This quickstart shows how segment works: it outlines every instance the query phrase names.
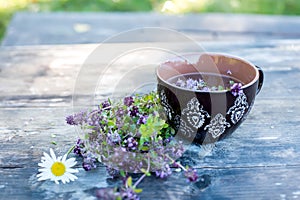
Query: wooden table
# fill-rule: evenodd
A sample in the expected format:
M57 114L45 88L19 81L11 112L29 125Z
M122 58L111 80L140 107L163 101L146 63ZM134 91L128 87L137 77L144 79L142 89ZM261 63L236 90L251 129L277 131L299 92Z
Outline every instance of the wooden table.
M175 173L169 178L165 180L157 179L153 176L144 180L140 186L144 190L141 194L141 199L295 199L300 198L300 101L300 40L279 40L255 42L207 42L201 44L209 51L220 51L243 57L262 67L265 73L265 83L248 118L232 136L225 140L218 142L212 153L200 159L197 153L200 148L190 152L183 158L183 162L192 163L197 170L201 180L196 184L188 184L181 173ZM96 188L118 185L119 180L110 179L105 170L105 166L99 166L95 171L86 172L79 166L78 180L66 185L57 185L49 181L37 182L36 176L41 155L44 151L48 152L50 147L54 148L57 153L64 154L75 141L77 137L73 127L66 125L65 117L72 112L72 95L76 77L81 65L96 45L69 45L61 46L1 47L0 52L0 114L0 176L0 199L94 199ZM117 48L123 44L114 43L109 47ZM51 144L54 140L58 145Z

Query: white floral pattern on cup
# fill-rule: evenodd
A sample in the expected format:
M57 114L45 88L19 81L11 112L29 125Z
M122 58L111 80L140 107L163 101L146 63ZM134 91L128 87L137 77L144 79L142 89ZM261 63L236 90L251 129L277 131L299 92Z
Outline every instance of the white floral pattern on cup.
M172 116L174 115L174 112L171 106L168 104L166 95L164 90L162 90L160 94L161 102L162 105L166 113L169 120L172 120Z
M192 135L193 130L188 126L186 124L184 120L180 119L180 125L179 129L178 129L181 134L187 137L191 137Z
M191 125L195 128L201 128L202 126L205 122L205 118L209 118L210 116L204 109L203 111L203 107L199 102L196 97L194 97L187 103L187 107L186 108L182 110L182 114L185 115L190 125Z
M211 117L208 112L204 110L202 105L201 105L196 97L193 98L187 103L186 108L183 109L181 115L183 116L177 115L174 118L175 113L170 105L168 104L167 97L163 89L160 94L161 98L161 102L166 113L168 118L173 121L176 129L182 134L188 137L190 137L194 129L193 128L200 129L205 123L206 119ZM242 92L235 100L234 105L227 111L227 115L229 115L232 124L236 124L238 122L243 118L246 113L246 109L250 108L248 103L246 95ZM226 121L226 117L219 113L213 117L209 124L204 127L204 130L214 138L218 138L225 132L227 128L231 127L230 123Z
M220 113L219 113L211 120L209 125L205 126L204 130L207 130L208 128L208 133L212 135L213 138L217 138L225 132L226 128L226 127L230 127L230 125L227 121L226 123L226 118Z
M227 114L230 114L230 118L232 123L235 124L241 120L245 112L245 111L249 106L248 104L246 95L243 93L239 95L235 101L233 106L228 110Z

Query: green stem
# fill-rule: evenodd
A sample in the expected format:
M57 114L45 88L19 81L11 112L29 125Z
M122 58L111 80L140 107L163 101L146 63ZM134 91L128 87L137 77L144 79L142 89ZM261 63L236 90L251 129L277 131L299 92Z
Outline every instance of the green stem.
M136 188L139 183L146 177L146 173L148 173L150 169L150 156L148 152L148 163L147 170L137 181L136 183L135 181L135 185L134 183L133 188Z
M68 155L74 150L75 146L74 144L67 152L67 156Z
M168 155L166 153L166 158L167 156L168 160L169 158L172 163L176 163L182 170L187 171L187 169L178 162L177 162Z

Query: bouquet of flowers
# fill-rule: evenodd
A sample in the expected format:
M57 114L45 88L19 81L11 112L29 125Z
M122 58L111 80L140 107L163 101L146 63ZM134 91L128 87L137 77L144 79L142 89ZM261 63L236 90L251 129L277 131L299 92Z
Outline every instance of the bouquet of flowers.
M136 186L147 176L154 174L160 178L165 178L172 173L171 167L180 168L185 171L185 175L192 183L198 179L197 172L192 168L184 167L176 161L184 152L184 147L182 142L174 139L175 133L174 129L169 126L164 110L160 103L157 93L153 92L145 95L128 96L121 100L113 102L109 100L102 102L96 109L84 111L71 115L66 118L66 122L70 125L79 126L83 133L73 148L74 153L83 158L82 167L87 171L97 168L96 162L100 162L106 165L108 173L112 176L116 177L120 177L124 179L124 185L117 188L113 188L99 189L97 194L100 199L139 199L137 193L143 191ZM132 183L131 173L142 173L141 177L134 183ZM71 167L75 165L73 160L73 164ZM51 155L54 154L52 150ZM44 166L42 158L42 165Z

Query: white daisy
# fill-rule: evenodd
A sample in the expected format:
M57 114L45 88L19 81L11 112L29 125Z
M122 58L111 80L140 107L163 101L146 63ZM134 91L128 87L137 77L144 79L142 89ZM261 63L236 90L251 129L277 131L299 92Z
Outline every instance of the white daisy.
M71 173L78 173L78 169L72 169L72 168L76 163L75 158L65 159L67 158L67 154L66 154L62 157L56 157L55 153L54 153L53 149L50 148L50 153L51 157L46 153L44 151L44 155L41 159L41 163L37 164L41 167L38 171L40 172L37 176L39 181L45 180L49 179L59 185L59 181L63 181L61 182L65 184L78 178L74 175Z

